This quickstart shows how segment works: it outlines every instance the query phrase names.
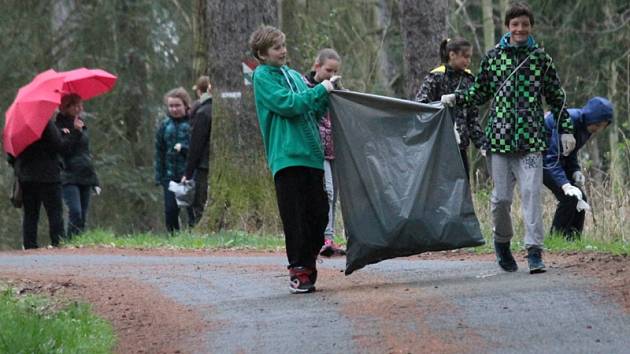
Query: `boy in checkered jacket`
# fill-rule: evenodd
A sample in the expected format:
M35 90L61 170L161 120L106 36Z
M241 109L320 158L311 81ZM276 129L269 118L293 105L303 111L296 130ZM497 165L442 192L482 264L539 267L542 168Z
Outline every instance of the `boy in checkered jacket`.
M544 235L542 215L541 192L543 173L542 153L546 148L546 132L544 123L543 98L551 108L560 134L563 155L568 155L575 146L572 121L564 107L566 98L551 57L536 43L531 35L534 17L528 6L522 3L515 3L507 11L504 20L509 32L504 35L496 47L488 51L481 63L480 71L474 83L468 90L442 96L442 104L466 107L479 106L491 100L490 114L485 131L490 170L494 184L491 199L494 245L498 263L503 270L513 273L518 268L509 248L513 233L510 213L515 182L519 185L525 229L524 241L526 250L530 274L545 272L545 266L542 260L542 252Z

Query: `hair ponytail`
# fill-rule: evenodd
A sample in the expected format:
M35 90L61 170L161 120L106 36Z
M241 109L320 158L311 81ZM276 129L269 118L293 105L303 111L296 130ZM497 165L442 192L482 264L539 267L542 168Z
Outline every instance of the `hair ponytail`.
M442 64L447 64L449 60L449 56L450 52L459 53L464 50L472 47L471 43L465 39L457 37L459 38L452 39L448 38L443 40L440 44L439 54L440 58Z
M442 40L440 44L439 51L439 55L441 63L445 64L448 63L448 56L447 45L450 39L446 38L447 39Z

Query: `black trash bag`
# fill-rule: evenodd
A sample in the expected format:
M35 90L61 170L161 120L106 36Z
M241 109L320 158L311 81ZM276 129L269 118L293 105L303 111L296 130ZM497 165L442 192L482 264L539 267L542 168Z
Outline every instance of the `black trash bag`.
M438 105L428 105L392 98L346 91L334 91L330 96L330 102L335 150L334 182L339 189L341 208L348 241L346 275L369 264L396 257L408 256L425 252L477 246L485 244L474 210L466 175L454 134L450 109L443 109Z

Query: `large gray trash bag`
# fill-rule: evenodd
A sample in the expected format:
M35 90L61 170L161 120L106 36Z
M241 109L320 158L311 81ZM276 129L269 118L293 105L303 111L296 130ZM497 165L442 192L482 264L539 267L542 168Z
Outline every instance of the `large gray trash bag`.
M483 245L484 242L474 210L463 164L455 138L449 109L386 97L346 91L335 91L329 96L336 156L334 178L340 194L342 214L348 239L346 275L369 264L396 257L407 256L429 251L446 250Z

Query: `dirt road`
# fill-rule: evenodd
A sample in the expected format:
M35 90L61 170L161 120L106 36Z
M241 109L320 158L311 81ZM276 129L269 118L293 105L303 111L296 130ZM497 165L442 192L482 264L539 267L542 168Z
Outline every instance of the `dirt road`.
M627 353L630 345L629 257L587 255L547 255L548 273L529 276L521 253L518 259L522 269L515 273L500 272L490 255L476 255L459 252L436 253L384 262L370 266L347 277L343 275L345 258L325 259L319 266L318 292L306 295L289 295L284 253L159 251L104 249L63 249L0 253L0 278L23 292L43 293L51 296L89 301L96 312L112 322L119 338L117 353L503 353Z

